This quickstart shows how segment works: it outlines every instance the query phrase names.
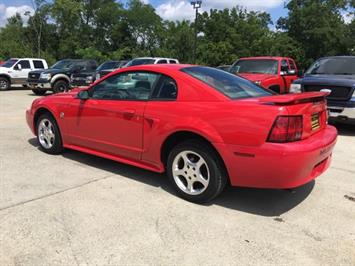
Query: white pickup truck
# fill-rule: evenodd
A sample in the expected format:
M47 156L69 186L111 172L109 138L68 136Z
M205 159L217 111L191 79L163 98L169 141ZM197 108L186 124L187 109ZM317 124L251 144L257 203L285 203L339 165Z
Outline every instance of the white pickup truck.
M5 90L9 89L13 85L21 85L25 87L29 72L33 70L46 69L48 68L47 62L43 59L29 58L12 58L4 62L0 67L0 90Z

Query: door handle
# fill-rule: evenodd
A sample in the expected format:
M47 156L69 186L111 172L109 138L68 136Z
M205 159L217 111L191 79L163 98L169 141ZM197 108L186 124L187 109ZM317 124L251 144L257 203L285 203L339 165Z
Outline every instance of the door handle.
M121 113L123 113L123 117L127 119L129 119L133 117L135 115L136 111L132 109L128 109L126 110L125 110Z
M126 109L128 110L124 110L123 113L125 115L134 115L136 111L132 109Z

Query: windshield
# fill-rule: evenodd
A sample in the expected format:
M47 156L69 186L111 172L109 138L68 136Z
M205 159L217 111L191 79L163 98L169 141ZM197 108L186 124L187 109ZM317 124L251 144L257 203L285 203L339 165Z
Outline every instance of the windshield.
M254 60L238 60L232 67L230 71L230 72L234 74L243 73L267 74L277 74L278 68L278 62L277 60L269 59L256 59Z
M355 75L355 57L348 58L344 57L340 57L336 58L337 57L333 58L325 58L317 60L307 71L306 74L318 74L349 75Z
M132 66L143 65L150 64L154 64L155 60L156 59L135 59L131 61L125 66L127 67Z
M245 79L218 69L207 67L190 67L184 68L181 71L205 83L211 87L219 91L228 97L232 99L238 99L255 97L268 96L273 94L271 92L267 91L251 82Z
M98 71L105 70L114 69L119 67L120 66L120 62L117 62L113 61L111 62L106 62L100 65L97 69Z
M1 65L1 67L10 68L19 60L13 59L11 59L7 61Z
M49 68L54 69L65 69L69 68L68 69L74 66L77 62L72 60L62 60L57 62Z

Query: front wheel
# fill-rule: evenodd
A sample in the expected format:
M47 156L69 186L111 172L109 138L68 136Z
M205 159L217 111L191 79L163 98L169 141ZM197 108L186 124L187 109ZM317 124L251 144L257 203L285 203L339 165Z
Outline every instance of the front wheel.
M60 154L63 149L63 147L60 132L57 124L53 116L48 113L44 113L46 114L41 115L37 123L37 139L43 151L50 154Z
M195 140L189 140L179 144L173 148L169 155L167 165L167 172L170 180L174 188L181 197L189 201L198 203L202 203L210 201L219 195L224 188L227 180L227 175L221 160L210 146L201 141Z
M11 84L10 85L10 81L6 78L2 77L0 77L0 90L7 90L9 89Z
M54 83L53 88L54 93L59 93L63 92L68 91L69 87L69 86L68 82L67 82L63 80L59 80Z

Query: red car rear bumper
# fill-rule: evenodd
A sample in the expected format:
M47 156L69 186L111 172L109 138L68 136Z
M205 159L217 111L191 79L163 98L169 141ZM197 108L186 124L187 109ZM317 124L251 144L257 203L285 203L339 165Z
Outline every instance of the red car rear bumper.
M222 156L226 165L232 186L241 186L263 188L292 188L300 186L309 182L314 179L326 170L330 164L333 148L336 142L337 134L337 130L330 125L324 130L304 140L296 142L282 144L272 143L266 143L259 147L251 147L232 145L217 143L214 144Z

